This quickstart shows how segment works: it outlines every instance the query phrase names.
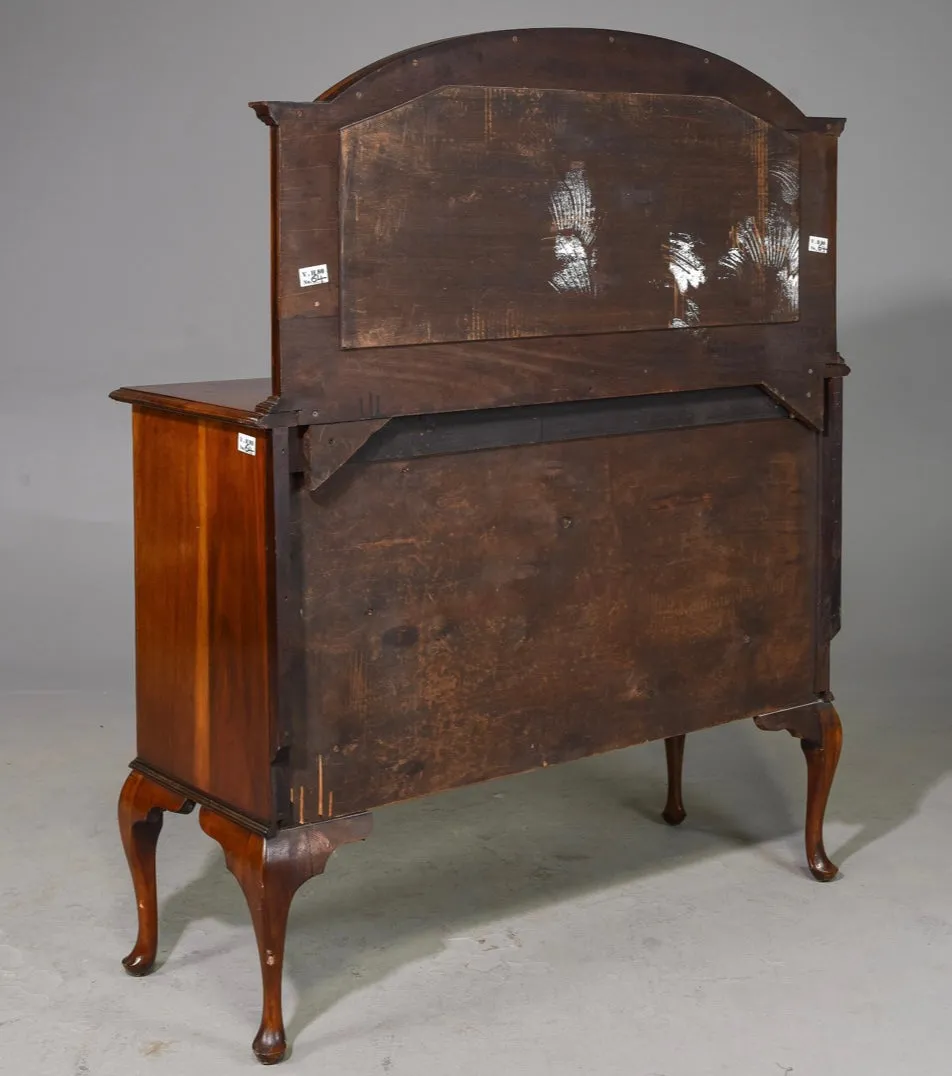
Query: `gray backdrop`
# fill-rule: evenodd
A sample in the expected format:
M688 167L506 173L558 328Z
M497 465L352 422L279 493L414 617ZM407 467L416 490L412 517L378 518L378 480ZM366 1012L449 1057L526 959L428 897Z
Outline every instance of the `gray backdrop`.
M841 145L839 263L840 350L855 371L846 384L844 631L835 652L834 689L860 677L905 680L946 675L952 585L945 561L952 521L946 469L952 456L945 407L952 383L944 336L952 279L952 216L949 211L952 6L948 0L682 0L681 4L590 0L485 0L467 6L439 0L331 3L313 0L0 0L0 430L0 690L129 688L132 678L131 495L128 408L105 398L117 385L262 375L268 371L268 136L245 103L255 99L309 99L349 72L396 50L459 33L532 25L584 25L638 31L679 39L732 58L776 85L807 113L848 117Z

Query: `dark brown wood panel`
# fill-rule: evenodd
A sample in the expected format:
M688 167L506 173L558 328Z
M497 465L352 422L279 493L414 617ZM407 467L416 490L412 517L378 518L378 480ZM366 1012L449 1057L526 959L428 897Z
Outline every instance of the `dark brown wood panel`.
M754 386L566 403L401 417L391 420L349 454L355 462L378 462L591 438L742 421L761 421L787 417L787 413L767 394ZM363 426L360 422L316 428L323 432ZM321 482L330 477L331 470L321 473ZM308 488L315 491L322 482L311 483Z
M716 98L468 86L443 88L341 131L341 342L345 348L795 320L798 312L798 235L799 151L796 137Z
M841 573L843 406L843 380L841 376L829 377L825 384L826 406L826 426L820 442L820 472L818 478L820 501L820 541L818 555L818 597L817 610L819 645L816 691L824 694L830 691L830 645L841 626Z
M138 756L145 764L258 819L269 819L272 810L270 777L269 554L269 434L240 434L255 438L255 456L237 450L238 426L135 407L133 423L135 514Z
M572 27L535 27L467 35L430 42L381 59L340 81L323 93L316 104L337 122L348 122L383 110L444 85L483 85L578 89L608 92L637 92L720 97L772 123L793 130L807 129L819 122L806 117L779 89L740 65L710 51L681 42L626 31Z
M292 317L323 318L338 314L339 281L338 260L339 238L338 205L339 168L339 140L337 132L318 129L304 110L293 110L285 119L278 133L276 168L277 190L275 196L277 217L276 292L277 316L282 319ZM326 283L302 284L300 271L322 265L327 273Z
M474 35L430 43L378 61L334 86L314 102L258 102L252 107L272 129L275 157L273 204L275 257L275 393L280 396L268 419L300 409L307 420L340 421L385 415L646 392L731 384L762 384L789 400L813 425L822 426L822 387L805 370L833 359L831 257L803 252L798 323L711 328L674 333L655 330L597 338L558 337L367 348L356 356L341 348L338 315L340 272L334 229L345 210L334 187L340 132L446 87L470 86L718 99L801 140L801 233L826 235L833 222L836 142L843 120L805 117L777 88L733 62L689 45L627 32L564 28L539 28ZM302 288L295 274L309 264L328 264L328 283ZM703 379L706 362L716 371L709 382ZM782 370L776 360L777 348L785 351ZM786 329L793 330L775 345L772 339Z
M293 317L280 322L281 408L302 410L306 421L343 421L373 417L748 384L761 384L818 429L823 426L823 365L835 360L834 255L801 251L800 319L794 323L637 332L367 348L356 351L341 349L336 319ZM801 214L802 233L831 236L835 215L836 130L822 134L803 134Z
M281 331L287 394L281 406L300 409L303 422L331 422L420 413L430 413L731 386L760 384L815 428L823 428L823 364L836 356L822 350L826 331L793 323L764 326L740 326L673 332L668 330L482 342L417 345L337 351L336 326L330 321L289 320Z
M814 697L817 436L798 423L780 419L379 463L345 465L315 494L301 494L309 721L292 753L292 792L303 820L322 818L809 701Z

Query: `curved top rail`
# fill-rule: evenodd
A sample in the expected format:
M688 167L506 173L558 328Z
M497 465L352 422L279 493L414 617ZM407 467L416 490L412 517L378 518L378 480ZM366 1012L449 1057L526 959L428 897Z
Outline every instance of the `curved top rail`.
M392 54L353 73L322 93L316 101L347 103L359 113L378 112L444 85L503 85L554 89L718 96L771 123L789 130L806 130L816 126L785 95L763 79L738 64L703 49L664 38L623 31L556 27L492 31L443 39Z

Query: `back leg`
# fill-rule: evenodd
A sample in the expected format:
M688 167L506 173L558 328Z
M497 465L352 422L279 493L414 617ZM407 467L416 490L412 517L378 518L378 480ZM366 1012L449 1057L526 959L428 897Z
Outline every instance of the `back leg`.
M665 739L668 784L667 801L661 817L670 825L675 826L679 825L684 821L686 814L682 798L682 776L685 735L680 735Z

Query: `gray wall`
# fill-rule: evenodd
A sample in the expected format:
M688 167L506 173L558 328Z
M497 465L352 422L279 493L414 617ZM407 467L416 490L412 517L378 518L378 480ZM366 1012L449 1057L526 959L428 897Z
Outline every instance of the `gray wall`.
M0 0L0 437L0 690L129 688L132 676L131 503L128 409L105 398L119 384L264 375L268 366L267 134L244 103L254 99L309 99L349 72L397 49L464 32L532 25L590 25L645 32L687 41L734 59L777 85L808 113L849 117L841 148L839 273L840 349L855 370L847 382L845 485L845 627L836 651L834 688L861 677L900 679L946 674L952 576L945 563L952 523L947 472L952 446L945 412L952 382L944 338L952 281L952 215L949 211L952 5L946 0L864 3L860 0L682 0L682 4L587 0L486 0L465 6L438 0L329 3L324 0Z

